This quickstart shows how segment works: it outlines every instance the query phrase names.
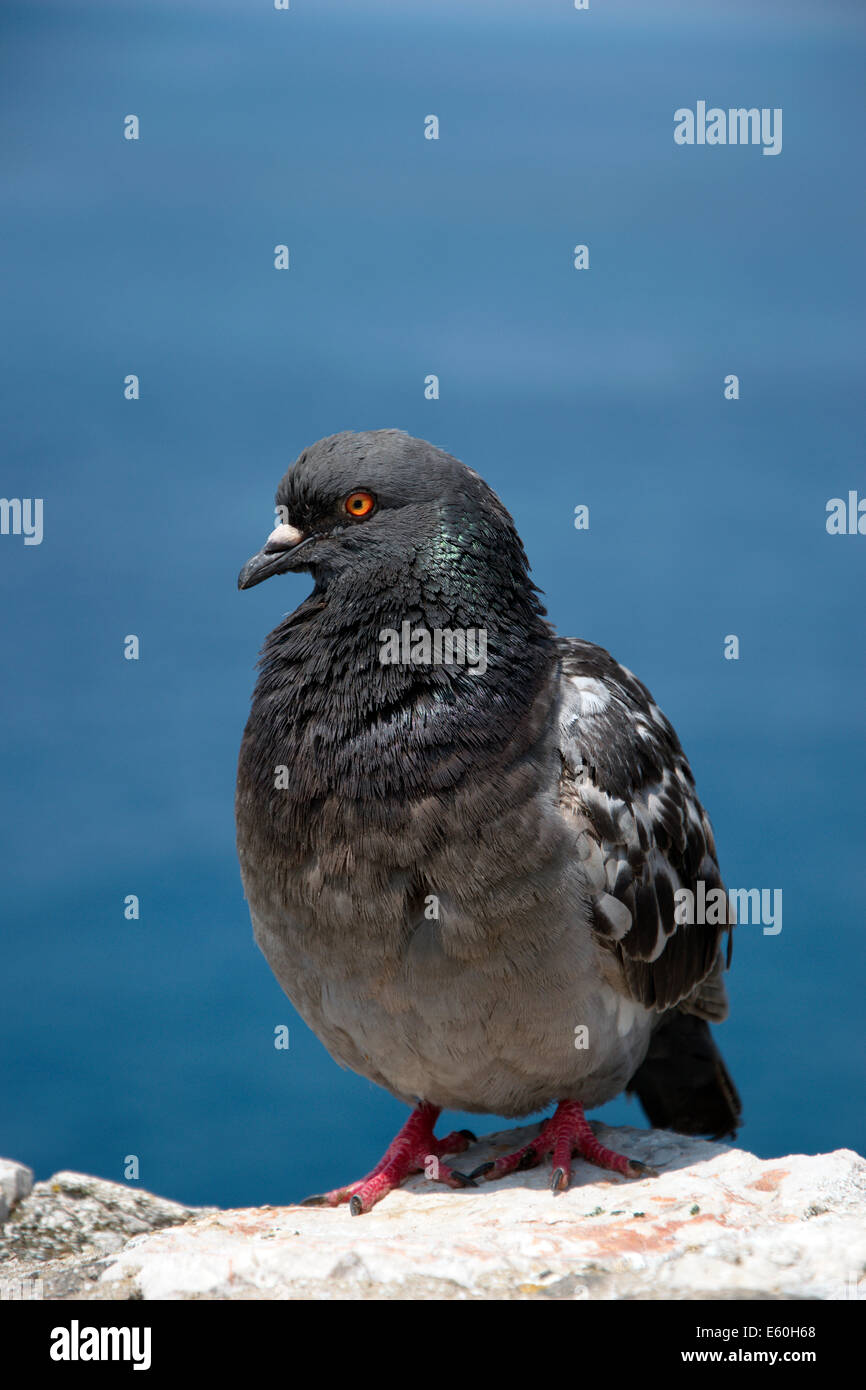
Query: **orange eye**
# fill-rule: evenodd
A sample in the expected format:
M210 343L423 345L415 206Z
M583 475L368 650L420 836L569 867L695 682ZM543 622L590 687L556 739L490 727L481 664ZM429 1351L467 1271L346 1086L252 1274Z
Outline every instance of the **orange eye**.
M375 498L367 491L357 491L349 495L343 503L344 509L348 514L359 518L367 516L373 509L375 505Z

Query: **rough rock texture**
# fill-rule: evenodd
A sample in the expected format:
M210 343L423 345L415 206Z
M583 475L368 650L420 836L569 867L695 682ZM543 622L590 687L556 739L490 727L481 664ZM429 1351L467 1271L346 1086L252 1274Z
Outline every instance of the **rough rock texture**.
M849 1151L764 1161L739 1149L661 1132L597 1127L601 1141L654 1165L661 1176L630 1182L576 1160L571 1190L554 1197L547 1188L547 1168L521 1173L494 1184L460 1192L437 1188L420 1176L360 1219L341 1209L290 1207L222 1211L188 1209L130 1187L62 1173L19 1202L0 1237L0 1281L41 1276L45 1297L180 1299L560 1299L851 1298L866 1294L866 1160ZM521 1144L538 1129L534 1126L485 1138L464 1162L467 1167Z
M122 1250L131 1238L186 1221L213 1208L191 1209L136 1188L72 1172L61 1172L34 1186L31 1169L0 1159L0 1187L10 1199L0 1227L0 1299L41 1297L52 1298L93 1296L92 1288L107 1264L106 1257ZM139 1297L133 1286L106 1296L113 1297Z
M33 1171L27 1167L9 1160L0 1159L0 1225L6 1222L13 1207L30 1194L33 1186Z

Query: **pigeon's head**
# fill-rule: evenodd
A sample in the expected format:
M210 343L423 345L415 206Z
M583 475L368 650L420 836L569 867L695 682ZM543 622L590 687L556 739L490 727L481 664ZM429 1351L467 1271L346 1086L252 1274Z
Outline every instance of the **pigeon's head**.
M494 493L474 471L435 446L393 429L332 435L305 449L282 479L275 498L279 522L262 549L240 570L238 588L247 589L274 575L291 571L310 571L320 585L348 573L362 582L374 572L395 574L410 566L438 575L450 570L456 575L468 568L477 575L489 566L499 577L530 586L525 555L511 518Z

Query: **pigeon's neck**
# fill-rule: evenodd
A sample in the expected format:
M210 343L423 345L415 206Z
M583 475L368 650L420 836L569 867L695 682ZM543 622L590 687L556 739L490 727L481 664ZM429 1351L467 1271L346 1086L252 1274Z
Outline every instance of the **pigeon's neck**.
M555 716L555 654L554 638L532 585L519 565L466 568L466 556L419 554L417 563L366 570L362 581L340 575L315 591L267 639L248 732L257 744L247 750L260 778L272 780L274 766L288 766L299 802L335 795L385 799L439 795L485 767L529 756Z

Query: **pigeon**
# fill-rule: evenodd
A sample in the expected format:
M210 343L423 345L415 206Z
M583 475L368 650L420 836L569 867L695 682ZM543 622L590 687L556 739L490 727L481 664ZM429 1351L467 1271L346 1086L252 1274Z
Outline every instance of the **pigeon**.
M702 901L722 886L713 834L679 740L645 686L602 647L555 635L512 518L478 473L438 447L394 429L334 434L303 450L276 490L278 524L237 578L244 591L277 574L309 572L313 592L267 636L240 752L236 796L237 851L255 938L284 992L336 1061L399 1097L413 1112L376 1167L361 1179L308 1200L365 1213L415 1171L456 1189L550 1162L553 1192L567 1188L575 1156L630 1178L650 1172L647 1165L602 1146L584 1114L625 1091L637 1095L652 1126L720 1138L737 1133L741 1102L709 1029L729 1013L723 973L730 962L732 908L698 923L681 905L704 884ZM433 1128L442 1109L521 1118L556 1107L528 1145L465 1173L448 1162L476 1141L468 1129L437 1138Z

